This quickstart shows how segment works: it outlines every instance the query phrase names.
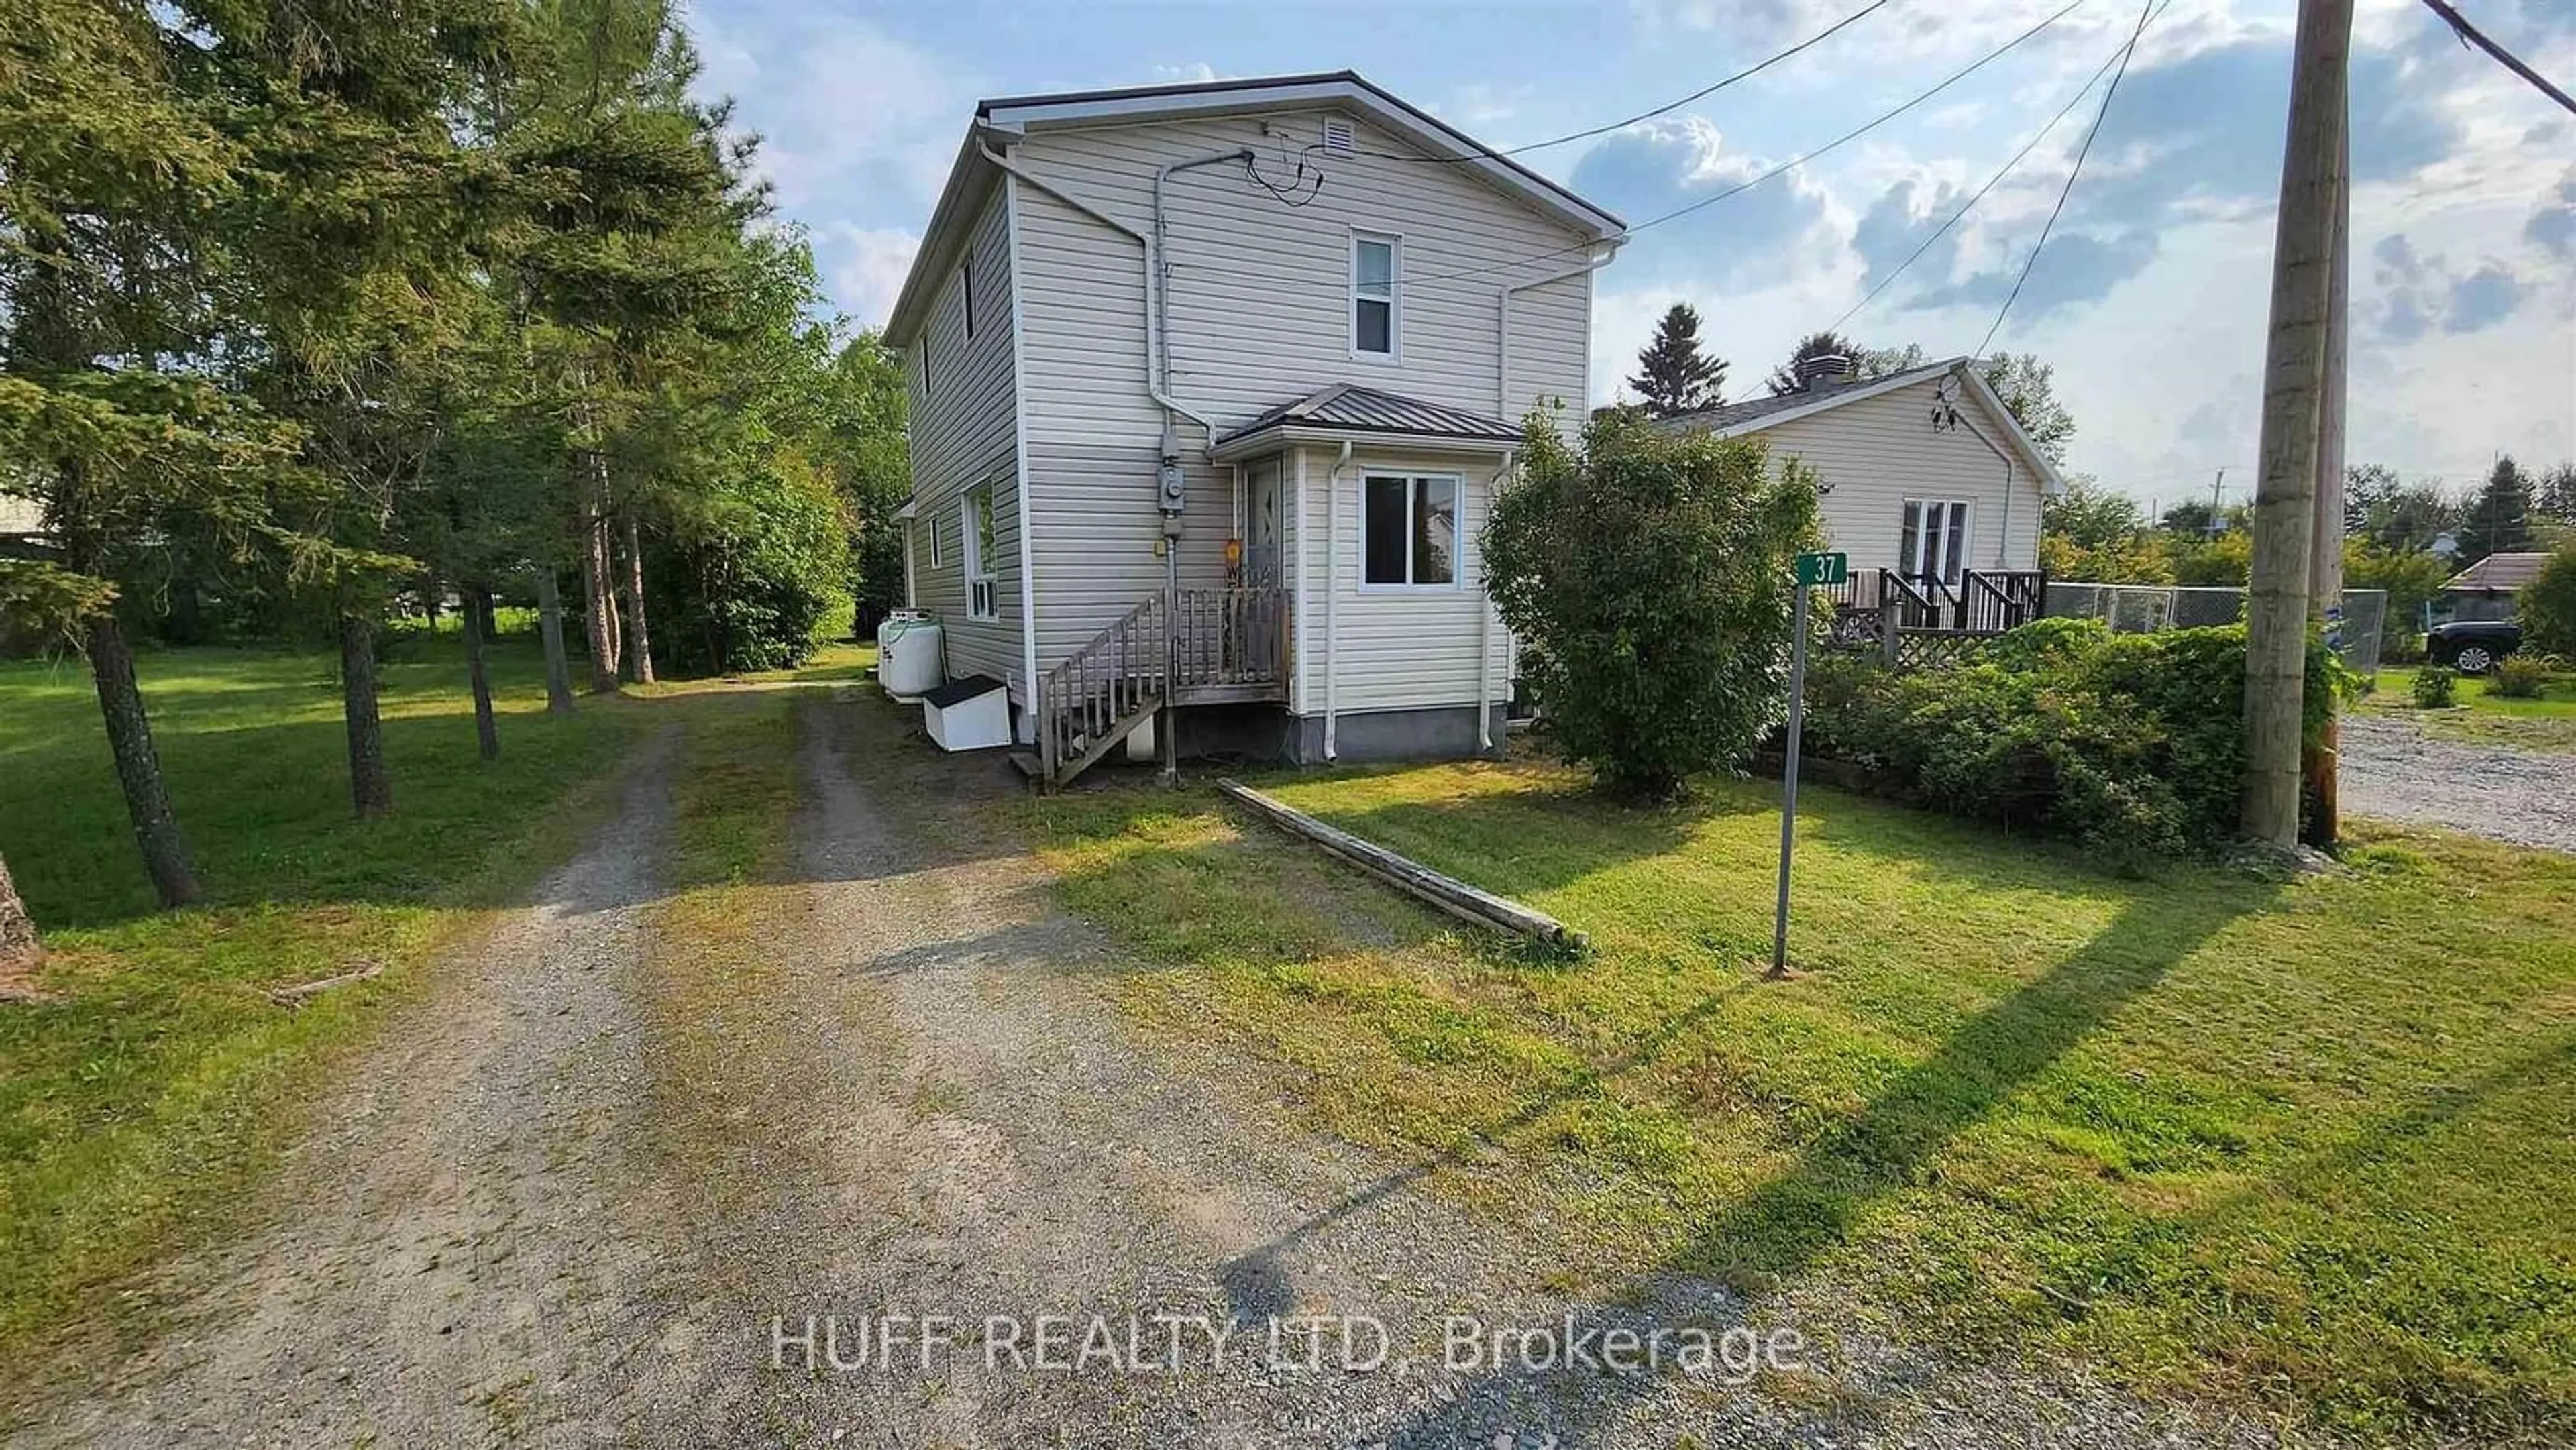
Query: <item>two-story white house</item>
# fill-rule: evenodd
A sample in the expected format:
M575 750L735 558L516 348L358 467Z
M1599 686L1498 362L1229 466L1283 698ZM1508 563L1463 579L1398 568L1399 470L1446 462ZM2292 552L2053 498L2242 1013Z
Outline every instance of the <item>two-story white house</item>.
M1058 783L1155 723L1167 752L1232 751L1304 761L1491 751L1501 738L1510 646L1484 592L1475 540L1531 409L1558 409L1571 428L1586 404L1592 277L1625 236L1621 220L1349 72L984 101L977 109L886 330L909 373L913 484L906 535L911 602L941 619L951 674L1003 681L1030 764Z

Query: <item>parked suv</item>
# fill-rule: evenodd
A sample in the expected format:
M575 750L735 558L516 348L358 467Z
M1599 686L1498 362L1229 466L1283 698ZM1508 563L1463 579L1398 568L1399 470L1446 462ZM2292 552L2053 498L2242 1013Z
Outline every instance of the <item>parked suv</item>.
M2484 675L2502 658L2517 651L2521 642L2520 625L2510 621L2465 621L2436 626L2427 636L2427 657L2433 663L2453 666L2466 675Z

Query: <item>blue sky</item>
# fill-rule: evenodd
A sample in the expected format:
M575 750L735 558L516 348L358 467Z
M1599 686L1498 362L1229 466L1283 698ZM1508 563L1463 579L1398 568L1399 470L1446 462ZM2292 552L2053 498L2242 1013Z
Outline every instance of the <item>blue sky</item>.
M705 90L734 97L787 217L809 228L832 297L861 326L882 320L978 97L1351 67L1493 145L1510 146L1600 124L1692 91L1860 8L1867 0L1638 0L1631 4L1496 3L920 4L698 0L687 16L706 58ZM2048 358L2079 423L2070 465L2148 500L2204 496L2218 467L2236 498L2253 479L2262 341L2289 49L2290 0L2172 0L2150 28L2066 213L1995 344ZM2576 120L2456 40L2414 0L2360 0L2355 42L2352 457L2467 486L2500 448L2539 463L2576 457ZM1803 334L1840 318L2056 113L2117 49L2138 16L2132 0L2086 0L2071 15L1939 97L1824 159L1638 237L1600 278L1595 319L1595 385L1610 396L1663 307L1692 301L1740 396ZM1642 126L1523 157L1635 222L1688 203L1819 145L1908 97L2059 8L2066 0L1896 0L1763 76ZM2092 109L2090 97L1966 218L1843 329L1871 345L1918 343L1937 356L1974 349L2046 217ZM2457 0L2464 13L2563 84L2576 83L2576 0Z

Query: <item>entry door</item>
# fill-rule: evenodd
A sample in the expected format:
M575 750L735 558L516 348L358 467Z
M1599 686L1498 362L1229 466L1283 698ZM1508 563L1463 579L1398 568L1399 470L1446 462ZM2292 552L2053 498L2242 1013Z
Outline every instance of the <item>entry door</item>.
M1913 580L1936 579L1955 586L1959 581L1967 551L1969 507L1965 501L1910 499L1904 501L1899 556L1899 571Z
M1282 472L1279 460L1271 459L1251 465L1247 472L1249 522L1244 561L1244 579L1247 587L1272 588L1282 585L1283 534L1282 523Z

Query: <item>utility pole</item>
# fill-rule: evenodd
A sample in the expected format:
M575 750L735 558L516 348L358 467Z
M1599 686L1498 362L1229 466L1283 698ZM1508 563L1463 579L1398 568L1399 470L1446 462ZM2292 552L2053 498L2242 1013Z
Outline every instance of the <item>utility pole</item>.
M2276 237L2250 577L2245 698L2246 757L2240 826L2246 837L2285 848L2295 844L2299 822L2304 675L2314 541L2319 427L2327 362L2337 162L2345 104L2352 0L2300 0Z
M2221 502L2225 467L2220 467L2215 471L2208 519L2204 527L2204 537L2214 539L2222 532L2221 517Z
M2317 453L2317 474L2310 587L2312 612L2328 647L2340 653L2345 646L2346 623L2342 609L2345 463L2346 361L2348 328L2350 148L2348 99L2339 110L2328 292L2328 315ZM2330 849L2339 837L2339 723L2331 703L2319 741L2305 752L2304 773L2311 810L2301 839L2318 849Z

